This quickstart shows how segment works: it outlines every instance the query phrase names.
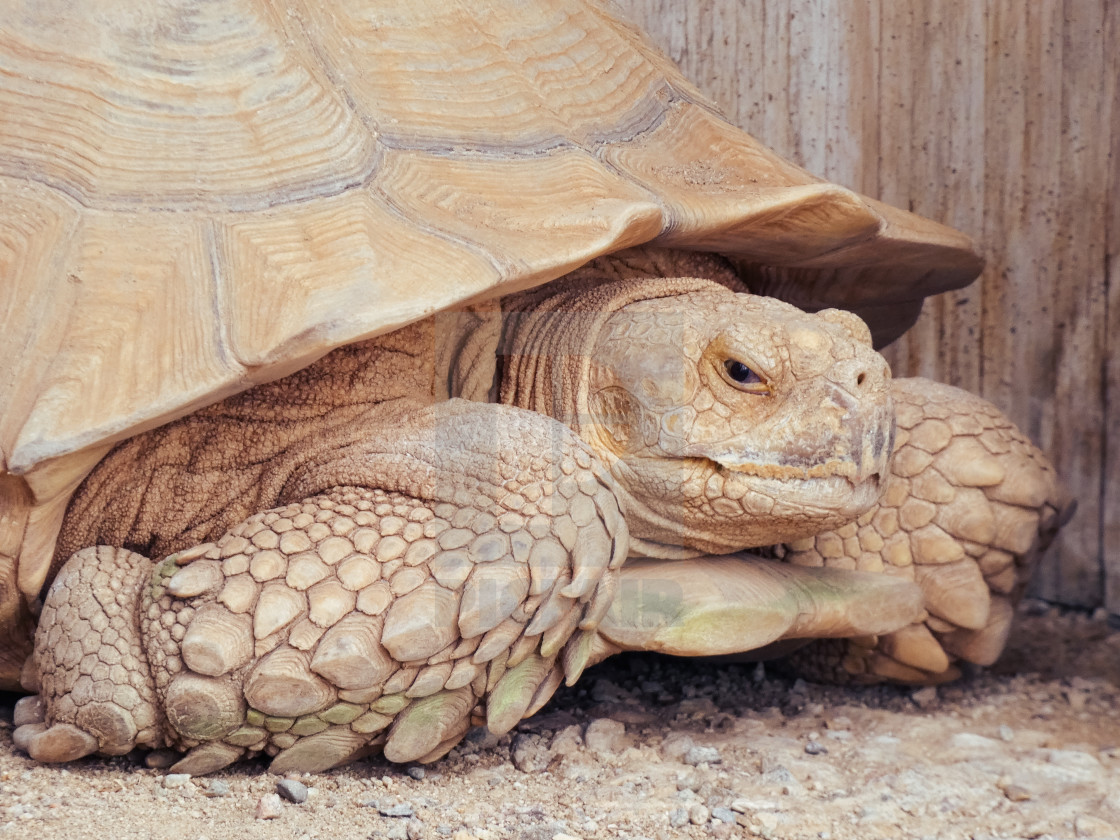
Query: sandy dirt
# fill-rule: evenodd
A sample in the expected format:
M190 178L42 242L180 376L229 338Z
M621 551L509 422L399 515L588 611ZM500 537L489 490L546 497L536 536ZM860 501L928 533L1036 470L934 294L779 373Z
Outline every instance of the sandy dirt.
M454 840L729 837L836 840L882 838L1120 837L1120 634L1102 620L1027 604L1009 651L998 665L937 689L820 686L781 674L774 666L720 665L645 655L620 656L589 671L575 688L562 690L541 714L499 740L477 730L445 760L421 769L371 760L324 774L281 779L250 762L205 778L179 778L145 766L144 756L85 760L66 767L38 766L11 746L12 697L0 704L0 836L19 838L118 838L352 840L371 838L450 838ZM278 784L295 800L277 798Z

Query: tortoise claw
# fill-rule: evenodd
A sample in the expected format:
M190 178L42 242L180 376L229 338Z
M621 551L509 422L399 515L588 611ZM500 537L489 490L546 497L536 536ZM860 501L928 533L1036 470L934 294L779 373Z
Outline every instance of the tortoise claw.
M13 719L13 724L17 728L27 724L46 723L46 710L44 700L38 695L32 695L21 698L15 705Z
M45 723L28 723L17 727L13 732L12 739L16 748L29 753L30 742L33 737L45 731L47 727Z
M13 740L17 746L25 749L32 758L38 761L49 763L58 763L76 760L96 752L98 748L98 740L92 735L71 724L60 723L49 727L42 723L20 726L13 735Z
M244 755L245 749L219 742L206 742L194 748L168 769L170 773L185 773L195 776L206 775L221 769L235 762Z
M796 566L744 555L725 555L678 561L648 560L629 561L622 569L619 593L598 629L606 641L624 650L654 650L675 655L696 656L724 655L754 651L779 640L863 636L890 633L919 618L923 612L922 590L913 582L882 574L829 568Z
M515 667L508 670L499 680L487 697L487 727L492 734L501 735L509 731L521 720L531 703L540 685L545 682L552 668L552 662L534 654L528 657Z
M389 732L383 753L387 760L399 763L418 760L426 757L453 737L457 741L466 731L474 701L474 694L468 686L451 691L445 690L415 701L399 714Z

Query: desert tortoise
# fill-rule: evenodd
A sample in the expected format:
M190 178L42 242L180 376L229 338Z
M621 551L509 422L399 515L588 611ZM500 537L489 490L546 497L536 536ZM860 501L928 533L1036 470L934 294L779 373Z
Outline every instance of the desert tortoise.
M18 741L44 761L165 744L190 750L179 769L200 773L263 749L279 768L321 769L382 745L393 760L434 759L476 718L507 729L591 661L628 646L700 654L755 648L784 637L865 636L842 663L849 671L921 679L950 671L949 654L982 660L1003 643L1006 595L1062 508L1050 467L989 407L926 383L893 384L859 320L834 309L813 317L735 291L773 293L814 310L833 305L861 312L881 343L911 324L925 295L969 282L981 265L965 237L811 177L727 124L639 35L592 4L541 3L495 11L488 5L243 3L91 3L62 18L33 4L9 4L0 43L0 195L6 283L0 512L6 676L14 684L43 587L53 579L23 683L41 696L21 705ZM797 567L711 555L785 540ZM888 477L893 392L902 404L898 482ZM643 245L720 253L724 258L625 249ZM750 408L736 416L713 390ZM770 489L747 490L751 472Z

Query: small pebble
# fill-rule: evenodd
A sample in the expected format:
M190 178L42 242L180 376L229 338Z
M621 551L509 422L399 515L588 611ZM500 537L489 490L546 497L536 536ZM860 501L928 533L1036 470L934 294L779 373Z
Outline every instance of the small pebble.
M687 751L684 757L684 763L694 766L704 763L711 764L716 764L721 762L721 757L717 748L705 746L694 746Z
M511 760L515 767L524 773L538 773L544 771L548 766L552 758L552 754L542 741L541 736L530 733L521 733L514 737L511 747Z
M711 809L711 817L725 823L735 823L735 818L734 814L730 808L717 806Z
M426 772L424 768L417 766L413 766L408 768L407 772L410 777L415 780L422 780L425 778Z
M677 808L669 814L669 822L671 827L676 828L680 828L689 823L689 814L687 810L683 808Z
M382 801L377 806L380 814L387 817L404 818L411 817L415 814L412 804L408 802L402 802L392 803L388 801Z
M990 738L973 733L965 732L960 732L952 735L948 740L948 744L952 749L975 753L979 755L989 755L998 754L1002 749L1001 743Z
M772 767L765 769L762 775L762 780L764 784L779 785L793 784L797 781L790 771L784 766L779 764Z
M660 749L662 755L665 760L672 761L683 761L688 752L694 747L694 743L691 737L685 733L678 732L674 732L667 735L662 742Z
M824 755L828 754L828 750L825 746L814 740L810 740L806 745L804 749L805 753L812 755Z
M190 774L169 774L164 776L162 786L166 789L175 789L182 788L189 784L191 779Z
M583 739L580 727L576 725L570 725L557 732L552 741L550 751L553 756L560 756L573 754L577 752L583 744Z
M223 797L229 795L230 789L228 783L220 780L209 780L206 787L201 791L204 796L211 797Z
M308 797L308 789L303 783L293 779L284 779L277 783L277 792L280 796L288 801L296 804L300 804L306 801Z
M757 821L766 831L772 831L777 828L779 821L779 815L771 812L764 812L755 815Z
M589 723L584 734L584 742L588 749L601 753L611 753L616 751L620 748L625 736L625 727L623 723L607 718L599 718Z
M706 825L710 818L710 813L708 808L704 804L696 803L690 807L688 812L689 820L693 825Z
M280 817L282 813L282 803L279 795L275 793L263 795L258 801L255 814L255 818L260 820L275 819Z
M1099 838L1113 838L1117 836L1115 827L1110 823L1090 815L1083 814L1077 817L1074 824L1075 832L1078 837Z
M938 699L937 687L933 686L926 686L912 692L910 696L912 701L920 708L925 709L930 707L936 703Z

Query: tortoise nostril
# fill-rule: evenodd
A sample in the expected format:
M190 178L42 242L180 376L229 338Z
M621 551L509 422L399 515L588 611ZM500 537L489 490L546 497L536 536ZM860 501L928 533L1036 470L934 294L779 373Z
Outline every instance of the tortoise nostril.
M863 399L875 394L889 378L885 363L880 367L874 360L864 359L848 359L835 364L828 374L828 379L853 398Z

